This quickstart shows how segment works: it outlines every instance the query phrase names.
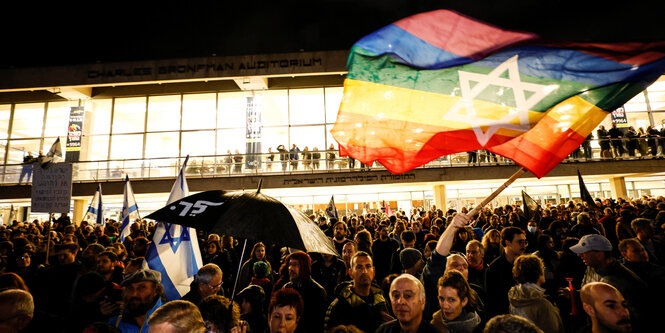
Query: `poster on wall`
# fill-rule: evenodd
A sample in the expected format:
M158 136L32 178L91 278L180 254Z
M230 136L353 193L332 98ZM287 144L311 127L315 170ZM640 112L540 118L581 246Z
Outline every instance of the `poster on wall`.
M612 123L617 125L617 127L628 127L628 121L626 115L625 108L622 106L611 112L611 115Z
M257 169L261 168L261 134L262 130L261 107L261 102L259 97L252 96L246 98L246 149L245 168L250 169Z
M80 106L75 107L71 107L70 111L66 145L65 162L75 162L79 161L81 146L82 133L84 117L84 107Z

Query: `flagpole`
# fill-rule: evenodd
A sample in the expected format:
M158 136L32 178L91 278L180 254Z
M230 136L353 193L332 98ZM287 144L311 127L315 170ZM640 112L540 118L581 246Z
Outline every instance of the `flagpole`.
M516 172L503 184L498 188L478 205L470 211L467 215L470 217L472 217L478 213L483 207L489 203L518 178L528 171L522 167Z
M234 284L233 290L231 296L231 300L233 300L235 296L236 289L239 276L243 262L242 262L247 243L247 238L245 238L243 246L243 249L240 256L238 268L237 273Z
M47 228L47 232L46 239L47 243L45 260L45 264L48 265L49 265L49 261L50 243L51 242L50 237L51 226L52 214L54 213L49 213L49 216Z

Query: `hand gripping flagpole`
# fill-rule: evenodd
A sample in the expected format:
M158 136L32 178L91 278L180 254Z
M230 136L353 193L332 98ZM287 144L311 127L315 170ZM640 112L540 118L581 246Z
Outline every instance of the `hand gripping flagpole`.
M483 207L489 203L518 178L528 171L522 167L516 172L503 184L498 188L478 205L474 208L467 214L470 218L480 212Z

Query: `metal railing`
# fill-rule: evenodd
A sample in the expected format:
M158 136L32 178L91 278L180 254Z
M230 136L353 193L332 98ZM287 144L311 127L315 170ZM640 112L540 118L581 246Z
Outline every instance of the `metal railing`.
M364 165L347 157L339 157L338 151L334 151L318 151L320 159L305 159L302 150L298 155L298 160L293 160L277 152L270 154L263 153L259 154L215 155L190 156L186 171L188 177L227 177L253 175L320 173L377 170L386 170L379 162L372 165ZM123 180L126 174L132 179L154 179L175 177L184 161L184 157L162 157L164 158L133 159L73 162L73 182L90 182L116 180ZM602 160L660 158L665 151L664 146L657 146L654 155L651 149L643 150L638 146L630 155L624 143L621 156L618 155L618 149L601 150L595 141L586 151L582 145L561 163L596 161ZM486 165L514 165L515 163L510 160L483 150L470 153L451 154L436 159L418 168L462 167ZM0 184L17 184L26 166L22 164L0 165Z

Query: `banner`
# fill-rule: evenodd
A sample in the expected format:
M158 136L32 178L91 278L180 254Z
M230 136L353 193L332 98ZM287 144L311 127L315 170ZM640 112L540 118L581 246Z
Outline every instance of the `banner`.
M245 168L250 169L257 169L261 167L261 134L262 130L261 101L259 97L250 96L252 97L247 97L246 105L246 149Z
M68 131L67 135L65 161L70 162L75 162L79 161L81 146L82 133L84 117L84 107L80 106L75 107L71 107L70 111Z
M617 127L629 127L624 105L620 107L611 112L611 119L613 124L617 124Z
M54 213L70 213L72 190L72 164L66 163L53 163L47 168L35 166L32 185L31 200L31 209L33 212Z

